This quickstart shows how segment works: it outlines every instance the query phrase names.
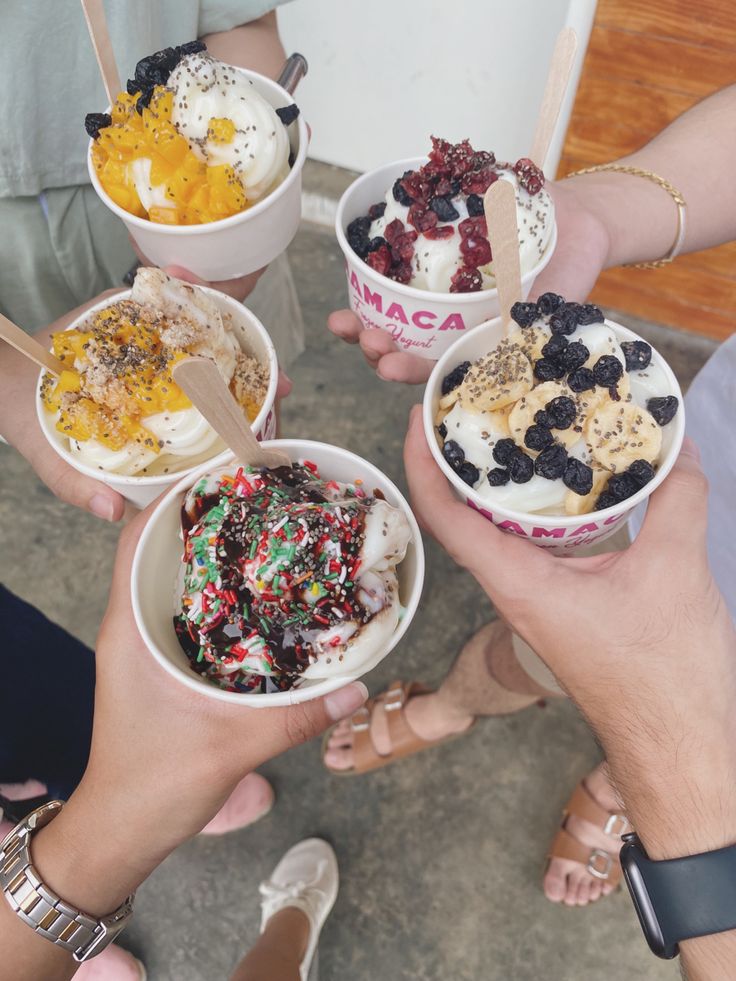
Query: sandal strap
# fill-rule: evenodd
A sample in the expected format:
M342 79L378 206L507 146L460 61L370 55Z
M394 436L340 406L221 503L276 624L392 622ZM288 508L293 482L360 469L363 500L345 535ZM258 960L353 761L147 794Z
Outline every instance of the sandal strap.
M605 850L584 845L562 827L558 832L553 841L548 855L548 859L556 858L569 860L583 865L588 873L596 878L615 886L621 881L621 869L616 857Z
M426 687L418 683L405 683L395 679L384 692L368 703L353 716L353 750L354 762L353 769L355 773L364 773L378 768L398 758L408 755L429 744L424 741L411 729L406 720L404 711L407 700L413 694L429 691ZM386 717L390 749L387 754L382 754L377 751L371 737L373 708L377 711L382 709Z
M563 828L567 818L571 815L587 821L605 833L614 836L621 836L632 829L625 815L608 811L593 798L582 780L576 787L563 811Z

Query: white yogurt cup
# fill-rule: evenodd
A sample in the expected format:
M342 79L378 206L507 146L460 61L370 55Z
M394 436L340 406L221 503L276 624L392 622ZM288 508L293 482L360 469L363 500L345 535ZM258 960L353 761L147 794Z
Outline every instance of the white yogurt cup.
M436 361L455 342L459 334L500 315L498 292L496 288L470 293L432 292L402 284L378 273L359 258L347 241L347 227L355 218L366 215L370 206L384 200L387 191L406 170L417 169L427 162L427 156L393 162L361 176L344 193L338 205L336 220L336 234L346 262L346 273L350 306L366 328L386 330L402 350ZM550 261L557 242L557 229L555 220L548 246L536 266L524 274L521 281L522 299L526 299L538 275Z
M285 180L262 200L238 214L212 222L194 225L170 225L158 223L131 214L115 203L101 185L92 160L90 140L87 161L91 182L104 204L122 220L141 251L153 266L180 265L206 281L220 281L240 277L265 267L286 249L296 233L301 217L301 181L309 139L306 123L301 113L287 129L294 162ZM273 80L247 69L229 66L251 79L257 92L276 109L293 104L294 98Z
M388 503L401 509L409 522L412 534L405 558L397 567L400 600L405 611L389 643L377 652L373 660L352 673L321 680L305 680L300 687L286 691L263 694L224 691L192 669L176 635L173 622L177 600L176 587L183 551L180 529L181 506L187 490L209 471L233 472L232 454L228 454L228 462L219 461L217 466L206 465L189 474L167 493L153 512L139 540L132 567L131 587L133 608L137 626L145 643L158 663L176 679L194 691L212 698L252 708L283 706L311 700L340 688L370 671L395 647L406 632L418 608L424 580L424 551L419 527L407 502L395 485L371 463L346 450L324 443L299 440L274 440L265 445L286 451L295 462L306 459L316 463L323 478L352 483L361 478L366 492L379 488Z
M144 508L166 489L207 461L212 465L227 456L228 450L221 447L216 453L200 454L192 458L183 458L180 465L173 464L168 473L130 476L112 473L84 464L69 449L69 439L57 430L55 415L47 410L41 396L41 384L46 371L42 370L39 376L36 397L38 419L42 430L53 449L74 469L111 487L138 508ZM246 307L226 294L204 287L196 287L207 293L223 314L230 313L233 330L242 351L257 358L259 362L269 367L269 382L265 400L251 428L259 440L272 439L276 434L275 400L278 381L278 366L275 350L265 327ZM131 289L103 300L87 310L65 329L69 330L82 327L98 310L130 297Z
M434 423L439 407L442 379L463 361L474 361L494 348L505 334L500 320L481 326L457 341L438 362L427 384L423 404L423 418L425 434L434 459L452 485L458 497L488 520L503 530L527 539L540 546L553 549L559 554L569 554L575 549L604 541L623 526L636 506L647 498L667 477L680 451L685 431L685 417L682 394L678 381L667 363L656 350L652 348L652 363L662 371L667 381L667 394L675 395L680 403L677 413L672 421L662 429L662 448L656 476L633 496L611 507L581 515L566 515L536 514L514 510L491 503L463 481L445 461ZM613 321L605 320L620 341L644 340L629 329Z

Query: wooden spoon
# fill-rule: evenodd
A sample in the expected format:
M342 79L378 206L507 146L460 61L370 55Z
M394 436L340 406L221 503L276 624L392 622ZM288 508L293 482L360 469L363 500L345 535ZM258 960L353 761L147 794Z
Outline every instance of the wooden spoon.
M253 433L240 405L235 400L214 362L210 359L202 357L190 357L175 364L172 372L174 380L187 395L202 415L233 452L241 463L257 468L274 468L293 465L286 452L262 447Z
M556 41L530 153L531 160L544 170L545 161L568 86L575 60L577 45L577 35L573 28L567 27L561 30Z
M31 336L7 318L0 314L0 338L41 367L46 369L58 376L65 369L65 365L56 357Z
M500 178L490 186L484 196L484 205L489 241L491 245L493 266L502 317L505 325L509 321L511 308L521 297L521 277L515 189L512 183Z
M82 7L109 104L112 108L121 89L120 75L116 63L108 28L104 7L102 0L81 0Z

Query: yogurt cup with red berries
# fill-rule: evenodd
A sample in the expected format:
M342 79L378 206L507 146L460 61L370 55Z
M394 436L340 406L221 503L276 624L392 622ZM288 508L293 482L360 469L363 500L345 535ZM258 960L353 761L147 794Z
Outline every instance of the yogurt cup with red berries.
M556 244L557 234L552 198L544 187L544 173L525 157L514 164L497 160L493 153L474 150L467 140L457 144L433 137L429 156L396 161L362 176L349 187L337 205L336 234L345 257L350 306L366 328L387 330L400 349L436 361L463 332L501 315L482 197L495 180L509 180L516 190L522 289L522 299L526 299L538 274L550 260Z

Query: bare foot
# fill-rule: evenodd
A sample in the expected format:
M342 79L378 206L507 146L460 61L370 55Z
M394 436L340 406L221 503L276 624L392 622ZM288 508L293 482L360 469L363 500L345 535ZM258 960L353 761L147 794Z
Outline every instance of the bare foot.
M424 741L437 741L449 735L464 732L473 723L473 716L459 713L440 698L436 692L412 695L406 703L404 710L406 720L411 729ZM352 769L354 763L353 754L353 732L350 720L342 720L330 734L323 762L330 768L341 771ZM370 725L370 737L377 752L382 755L388 755L392 749L389 737L386 715L379 703L374 707Z
M582 864L566 859L552 858L543 880L543 887L546 897L556 903L563 903L569 906L585 906L611 893L614 888L611 884L590 874ZM598 848L608 853L617 865L621 841L620 835L610 835L583 819L570 815L567 820L566 829L574 838L592 849ZM593 799L609 812L619 813L621 809L616 793L609 779L606 764L602 763L585 778L584 784Z

